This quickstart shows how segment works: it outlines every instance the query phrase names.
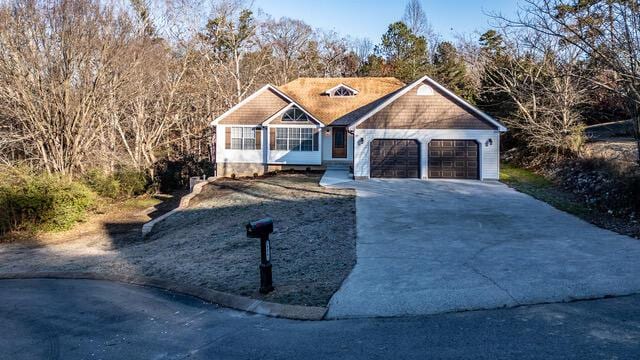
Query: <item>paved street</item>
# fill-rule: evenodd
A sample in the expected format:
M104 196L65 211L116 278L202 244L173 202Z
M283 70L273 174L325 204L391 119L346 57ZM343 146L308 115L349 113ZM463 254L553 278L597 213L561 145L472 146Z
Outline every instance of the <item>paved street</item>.
M640 292L640 241L599 228L497 182L437 180L374 179L337 185L355 187L357 191L357 265L330 302L329 316L333 318L416 315L572 300Z
M0 358L5 359L353 359L418 359L441 358L494 359L632 359L640 358L640 296L569 303L405 318L364 319L306 322L270 318L224 309L187 296L172 294L161 290L101 281L81 280L1 280L0 285L0 317L4 336L0 340Z

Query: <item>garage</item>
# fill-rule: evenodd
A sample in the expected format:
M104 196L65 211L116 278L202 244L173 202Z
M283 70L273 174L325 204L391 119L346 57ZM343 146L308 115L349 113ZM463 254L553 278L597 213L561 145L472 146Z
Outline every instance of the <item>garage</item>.
M419 144L417 140L401 139L376 139L371 142L370 161L371 177L376 178L420 178L420 157Z
M474 179L479 179L479 150L478 143L473 140L433 140L429 143L428 150L428 178Z

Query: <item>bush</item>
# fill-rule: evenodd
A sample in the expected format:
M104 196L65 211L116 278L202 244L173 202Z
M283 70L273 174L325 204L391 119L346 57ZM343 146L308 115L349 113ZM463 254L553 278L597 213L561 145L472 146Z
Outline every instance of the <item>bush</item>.
M553 174L559 183L563 184L564 188L579 196L585 203L594 208L616 215L637 217L640 212L640 168L621 168L609 161L602 159L580 159L563 163Z
M118 197L120 193L120 182L113 176L108 174L101 170L97 169L93 169L86 173L84 177L84 183L88 186L99 195L103 197L114 198Z
M176 160L164 159L156 163L155 170L155 176L154 181L161 192L169 192L180 189L188 189L189 185L189 178L192 176L212 176L214 173L213 165L209 159L198 159L191 155L188 155Z
M145 173L134 169L123 168L116 171L114 175L116 180L119 182L121 196L130 197L141 195L145 193L149 185L148 177Z
M12 171L0 178L0 218L0 234L15 230L31 230L58 231L68 229L77 222L84 219L88 210L93 204L96 198L94 193L85 185L62 176L46 175L41 175L20 171Z
M134 169L126 168L117 169L113 174L109 174L99 169L94 169L85 174L83 182L87 185L100 196L115 199L128 198L146 193L149 183L148 178L145 173Z

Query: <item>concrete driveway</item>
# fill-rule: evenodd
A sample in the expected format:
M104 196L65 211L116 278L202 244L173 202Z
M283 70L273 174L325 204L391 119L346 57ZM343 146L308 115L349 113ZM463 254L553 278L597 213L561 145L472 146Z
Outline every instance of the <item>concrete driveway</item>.
M331 300L328 314L330 318L415 315L474 309L484 309L635 293L640 291L640 241L601 229L497 182L399 180L373 180L351 183L357 190L357 265Z

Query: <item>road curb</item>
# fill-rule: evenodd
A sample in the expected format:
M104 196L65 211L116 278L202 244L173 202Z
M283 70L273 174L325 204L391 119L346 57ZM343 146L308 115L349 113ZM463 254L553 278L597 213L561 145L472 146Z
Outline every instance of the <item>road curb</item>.
M327 307L319 307L296 305L289 305L264 301L201 287L179 284L164 280L146 277L109 275L86 272L28 272L26 273L16 273L0 274L0 280L35 279L77 279L110 281L157 288L195 297L221 306L271 317L299 320L323 320L327 311Z

